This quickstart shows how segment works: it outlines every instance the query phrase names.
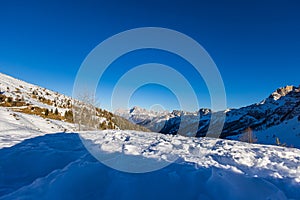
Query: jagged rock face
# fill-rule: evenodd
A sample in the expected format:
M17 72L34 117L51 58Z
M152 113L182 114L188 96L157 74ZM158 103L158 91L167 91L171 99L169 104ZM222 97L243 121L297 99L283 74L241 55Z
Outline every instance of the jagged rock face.
M287 86L278 89L274 92L266 99L259 103L238 109L234 109L222 111L226 113L226 119L221 136L222 138L243 133L249 127L253 130L262 130L283 123L296 117L300 119L300 87ZM167 114L162 113L149 117L146 112L139 109L140 113L136 115L132 112L129 118L133 121L148 128L153 131L157 131L166 134L176 134L180 125L182 116L186 119L190 119L190 124L185 124L186 128L183 128L188 131L188 126L194 123L198 119L199 125L197 137L205 136L209 125L212 111L209 109L201 109L196 113L189 113L176 110Z
M131 110L130 108L130 113L134 114L135 113L143 113L147 112L147 110L139 107L137 106L133 107Z
M205 108L201 108L199 111L199 113L201 116L209 114L211 111L210 109Z
M288 87L281 88L275 91L270 97L265 100L260 104L254 104L243 108L237 109L232 110L226 113L227 118L225 124L221 137L225 138L225 137L242 133L249 127L254 130L262 130L284 122L284 121L292 119L300 115L300 95L299 88L292 86L286 86Z
M160 111L147 110L143 108L137 107L139 106L134 106L134 107L128 110L124 109L119 109L114 112L114 114L118 115L131 121L137 124L145 126L151 122L155 119L159 119L159 117L167 115L169 115L169 112L167 111Z
M287 95L287 94L296 89L294 86L285 86L287 87L283 87L278 89L269 96L275 100L277 100L283 96Z

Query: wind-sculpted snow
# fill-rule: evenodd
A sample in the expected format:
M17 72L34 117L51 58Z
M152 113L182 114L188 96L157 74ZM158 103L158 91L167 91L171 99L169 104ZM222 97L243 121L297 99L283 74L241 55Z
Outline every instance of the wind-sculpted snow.
M271 146L266 146L255 144L250 144L226 140L207 138L190 138L177 135L176 136L168 135L162 135L155 133L149 133L129 131L118 131L108 130L106 131L84 133L84 139L88 140L93 147L97 146L102 152L109 153L123 153L120 155L139 155L148 158L170 162L184 163L189 162L195 164L196 166L215 167L223 169L228 169L236 172L253 176L257 175L257 171L250 168L259 166L259 175L263 177L280 177L290 178L300 183L300 164L300 150ZM116 162L121 159L118 155ZM280 171L280 176L278 175L277 171ZM112 163L113 156L110 160Z
M289 148L258 145L254 145L238 142L219 139L201 138L195 138L129 131L110 131L89 132L89 143L93 148L97 148L106 153L107 159L111 154L112 162L117 162L121 158L114 160L113 156L116 151L128 156L139 156L159 162L163 160L168 161L175 155L177 159L162 169L146 173L126 173L108 167L94 158L83 146L79 135L70 133L49 134L29 139L10 147L0 149L0 199L113 199L286 199L290 198L299 199L300 179L300 150Z

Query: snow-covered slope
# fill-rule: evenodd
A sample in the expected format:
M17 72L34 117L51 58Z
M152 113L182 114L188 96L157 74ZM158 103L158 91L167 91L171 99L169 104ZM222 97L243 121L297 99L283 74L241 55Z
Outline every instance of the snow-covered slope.
M300 199L300 150L291 148L264 146L219 139L205 138L191 138L143 132L109 130L89 133L84 135L89 141L90 147L105 151L110 163L121 163L124 157L139 155L157 162L167 161L172 157L177 156L175 162L157 171L139 174L126 173L115 170L106 166L92 157L82 144L78 134L67 133L49 134L37 137L34 132L31 138L13 146L0 149L0 200L21 199L135 199L261 199ZM142 163L130 163L125 164L136 166ZM6 147L10 140L9 136L5 142ZM27 129L19 130L27 135ZM11 145L16 144L13 139Z
M240 134L243 134L249 128L251 128L257 140L258 143L269 144L276 144L276 138L279 138L280 142L289 146L294 146L300 148L300 87L288 86L283 88L278 89L265 99L262 102L238 109L230 109L221 112L226 113L226 119L222 133L220 138L240 139ZM171 113L148 117L146 112L140 112L136 114L133 112L119 112L118 114L129 119L134 122L142 125L153 131L169 134L176 134L183 116L188 123L184 124L185 128L187 132L190 125L199 121L199 128L197 132L197 136L205 136L210 122L212 111L208 109L201 109L197 112L191 113L180 111L173 111ZM139 110L142 111L141 107Z
M5 92L4 95L8 97L12 97L16 101L23 101L29 104L42 108L46 108L54 110L57 108L62 115L68 108L71 108L72 99L69 97L61 94L32 84L19 80L7 75L0 73L0 91Z
M10 147L21 142L26 139L43 135L51 133L66 132L75 132L75 125L70 123L54 120L42 118L38 116L21 113L12 111L10 108L6 108L0 107L0 148L6 147Z
M0 74L0 107L6 107L10 110L17 111L21 113L28 113L41 116L45 118L77 123L81 125L77 128L90 130L91 129L124 129L149 131L145 128L132 123L127 120L114 115L108 111L92 106L96 102L90 102L89 96L83 96L84 99L75 100L70 97L61 94L14 78L1 73ZM94 123L91 125L91 121Z

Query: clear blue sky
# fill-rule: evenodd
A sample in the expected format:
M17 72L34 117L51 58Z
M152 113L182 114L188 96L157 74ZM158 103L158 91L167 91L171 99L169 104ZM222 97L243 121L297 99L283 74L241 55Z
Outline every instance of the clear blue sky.
M68 95L72 94L73 83L77 72L83 60L92 49L102 41L115 34L132 28L152 26L170 28L181 32L195 39L207 50L220 70L226 88L228 107L237 107L257 102L268 96L276 88L287 85L300 85L300 5L299 1L272 0L268 1L243 0L213 1L175 1L160 0L144 1L101 1L81 0L59 1L55 0L31 1L0 0L0 72L5 73L24 80ZM154 61L172 65L188 77L193 77L193 70L185 71L187 63L165 52L153 51L137 52L116 61L104 80L107 84L107 91L111 88L123 70L121 66L129 67L134 64L141 64ZM138 90L131 102L146 107L157 100L168 109L175 109L178 105L170 91L156 86L146 86ZM193 84L199 82L200 87L195 89L201 99L200 107L209 107L209 101L206 87L200 77L189 78ZM160 98L150 98L156 91L160 94ZM148 100L140 98L146 95Z

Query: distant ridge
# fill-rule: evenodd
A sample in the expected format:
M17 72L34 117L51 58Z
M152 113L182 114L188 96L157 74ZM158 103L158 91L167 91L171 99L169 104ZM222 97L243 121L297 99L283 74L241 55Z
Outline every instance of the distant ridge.
M268 97L260 102L244 107L237 109L229 109L220 112L226 113L226 119L222 133L220 138L226 138L230 139L241 140L241 136L250 128L255 136L255 138L258 143L269 144L278 144L277 137L281 144L292 146L300 147L300 87L292 86L286 86L277 89ZM195 113L180 111L173 111L169 113L157 113L154 115L145 109L134 107L130 111L116 112L119 115L124 117L137 124L144 126L153 131L158 131L165 134L177 134L180 122L180 118L183 116L190 119L190 124L185 124L185 129L187 133L190 125L196 122L200 115L199 126L196 137L205 136L209 125L212 111L210 109L204 108Z

